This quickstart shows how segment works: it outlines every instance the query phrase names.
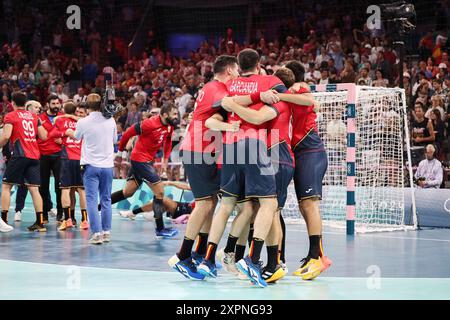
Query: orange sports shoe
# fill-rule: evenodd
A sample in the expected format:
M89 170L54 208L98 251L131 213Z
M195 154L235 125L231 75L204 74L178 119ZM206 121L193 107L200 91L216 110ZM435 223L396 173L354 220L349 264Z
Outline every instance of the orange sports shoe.
M89 229L89 224L87 220L83 221L82 221L80 225L79 224L79 228L82 230L86 230Z

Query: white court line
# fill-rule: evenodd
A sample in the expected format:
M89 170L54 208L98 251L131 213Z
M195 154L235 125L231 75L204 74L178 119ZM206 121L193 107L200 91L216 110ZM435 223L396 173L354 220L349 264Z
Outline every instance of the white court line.
M450 239L445 239L425 238L419 238L405 237L385 236L376 236L372 233L373 234L365 234L371 236L373 237L371 238L379 238L394 239L413 240L433 241L440 242L450 242ZM346 235L343 233L333 232L329 232L323 232L323 234L343 235ZM291 232L302 232L307 233L307 230L298 230L292 229L288 231ZM363 234L358 234L361 235L365 235Z

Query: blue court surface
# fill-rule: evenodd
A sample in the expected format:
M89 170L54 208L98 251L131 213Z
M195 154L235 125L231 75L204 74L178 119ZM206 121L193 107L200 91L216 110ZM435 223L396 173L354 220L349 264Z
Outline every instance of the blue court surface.
M24 221L12 224L16 228L12 233L0 234L0 300L19 299L156 299L183 300L189 299L238 300L301 300L346 299L350 300L381 299L450 299L450 229L436 229L365 234L358 234L352 237L346 236L344 230L326 228L323 235L325 253L334 261L329 270L313 281L305 281L291 275L262 290L221 270L219 278L196 282L191 282L169 268L167 261L179 248L184 231L184 226L178 226L180 233L176 240L155 240L153 223L139 217L134 221L123 219L114 211L112 242L99 246L88 245L89 232L76 229L63 232L57 232L55 221L51 219L47 233L31 233L25 230L34 220L34 215L29 211L23 214ZM308 248L308 238L304 225L287 225L287 263L290 273L298 267L300 259L306 255Z

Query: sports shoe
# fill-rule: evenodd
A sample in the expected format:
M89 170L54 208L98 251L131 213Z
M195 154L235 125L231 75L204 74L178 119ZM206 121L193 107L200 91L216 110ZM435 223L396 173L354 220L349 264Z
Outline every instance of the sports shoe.
M127 218L131 220L135 220L136 216L131 212L133 211L128 210L126 211L119 211L120 216L124 218Z
M266 282L262 277L261 267L261 263L255 264L254 264L249 256L248 256L243 259L242 259L236 264L237 268L247 276L247 278L251 280L253 284L254 284L260 287L267 287L267 283Z
M17 211L15 214L14 218L15 219L13 220L18 222L22 220L21 217L21 211Z
M217 253L217 257L222 264L224 268L227 272L237 276L239 272L237 268L236 269L235 254L234 252L226 253L225 254L224 249L222 249Z
M89 240L89 243L92 244L102 244L103 242L103 236L100 232L98 233L94 233Z
M301 260L302 265L292 274L295 276L299 276L304 280L311 280L319 276L324 268L324 266L320 258L316 259L310 258L311 257L307 257Z
M205 257L205 255L198 254L197 252L193 251L191 253L191 257L193 261L193 263L197 266L199 266L203 261Z
M14 228L6 223L1 219L0 220L0 232L5 232L3 233L9 232L13 230L14 230Z
M326 270L332 265L333 261L326 256L323 256L319 259L321 259L324 267L322 271L323 273Z
M82 221L79 227L81 230L85 230L89 229L89 224L87 220L83 221Z
M47 230L45 226L41 225L37 222L35 222L35 223L27 228L29 230L27 231L36 232L46 232Z
M206 277L204 275L198 271L196 266L191 257L184 260L180 261L178 257L175 253L175 255L171 257L168 261L169 266L173 267L172 268L180 273L185 277L191 280L197 281L202 280Z
M111 235L109 231L105 231L107 232L103 232L103 242L110 242L111 240Z
M74 227L74 223L73 223L72 219L68 218L70 219L66 220L67 229L68 228L72 228ZM75 224L76 226L76 223Z
M68 228L67 223L67 221L63 221L57 228L58 231L64 231Z
M203 262L199 265L197 269L199 273L203 274L206 277L216 278L217 276L217 269L216 265L207 260L203 260Z
M282 265L277 265L273 271L268 269L267 267L263 268L262 276L264 280L268 283L274 283L278 280L282 278L286 275L286 273L282 267L280 266Z
M153 211L149 212L143 212L142 215L144 218L145 219L149 221L153 221L154 219L154 215Z
M155 229L156 237L160 238L164 238L167 239L175 237L178 233L179 232L177 229L171 228L165 228L159 231Z
M48 215L53 216L51 217L56 217L57 215L57 210L56 208L52 208L49 212L48 210Z

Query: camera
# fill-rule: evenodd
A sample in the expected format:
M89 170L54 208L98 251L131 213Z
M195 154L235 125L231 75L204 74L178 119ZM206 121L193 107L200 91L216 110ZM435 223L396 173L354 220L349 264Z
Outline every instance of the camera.
M102 100L102 115L106 118L108 119L112 117L123 109L123 107L120 103L115 100L116 99L115 92L114 88L111 86L107 86L104 94Z
M415 9L413 4L406 3L405 1L399 1L394 3L386 4L379 4L381 10L382 20L387 23L386 29L391 32L395 36L403 36L408 35L411 31L415 29L416 25L416 14Z

